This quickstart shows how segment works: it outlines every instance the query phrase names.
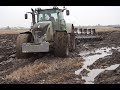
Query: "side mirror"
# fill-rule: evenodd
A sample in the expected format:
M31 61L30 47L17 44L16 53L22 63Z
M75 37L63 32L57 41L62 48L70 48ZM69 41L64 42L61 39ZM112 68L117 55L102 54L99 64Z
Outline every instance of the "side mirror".
M28 15L26 13L25 15L25 19L28 19Z
M66 10L66 15L69 15L70 14L69 10Z

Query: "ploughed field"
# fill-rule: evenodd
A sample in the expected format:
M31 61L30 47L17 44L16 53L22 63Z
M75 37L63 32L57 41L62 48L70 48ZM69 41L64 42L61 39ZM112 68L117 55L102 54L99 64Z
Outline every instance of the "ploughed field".
M5 30L1 30L0 39L0 83L3 84L53 84L79 84L90 83L92 78L94 78L89 75L93 72L93 77L95 73L96 74L92 83L96 84L100 84L101 83L106 84L110 83L113 84L120 83L120 65L119 67L120 61L120 49L119 51L120 43L120 32L118 31L112 32L114 31L109 32L99 33L103 38L103 40L101 41L89 41L85 42L77 40L76 43L76 49L75 51L70 53L69 57L64 58L54 57L55 56L49 53L46 53L41 56L41 54L33 54L30 58L26 59L17 59L16 56L16 39L20 31L21 32L25 32L22 30ZM96 58L91 65L87 65L85 62L91 61L94 59L92 58ZM113 70L114 69L108 69L111 65L115 65L119 65ZM102 71L97 74L96 73L97 71L94 70L100 70ZM78 73L77 71L80 70L81 68L81 72ZM101 58L100 55L104 55ZM99 51L102 50L103 52ZM109 50L109 51L106 50L110 49ZM86 64L86 68L85 65L85 63ZM98 50L97 52L95 51Z

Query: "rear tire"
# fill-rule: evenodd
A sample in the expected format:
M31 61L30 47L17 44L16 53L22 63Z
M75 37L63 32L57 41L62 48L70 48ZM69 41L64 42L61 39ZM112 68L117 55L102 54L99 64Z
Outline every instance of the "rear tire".
M68 37L67 32L57 31L56 31L54 35L54 45L53 43L54 51L54 55L58 57L65 57L69 55L69 50L68 41Z
M27 43L31 41L31 35L29 34L19 34L17 38L16 47L16 56L18 59L27 58L29 57L29 53L22 53L22 45L23 43Z
M70 51L74 51L76 48L76 44L75 35L76 34L72 33L70 35Z

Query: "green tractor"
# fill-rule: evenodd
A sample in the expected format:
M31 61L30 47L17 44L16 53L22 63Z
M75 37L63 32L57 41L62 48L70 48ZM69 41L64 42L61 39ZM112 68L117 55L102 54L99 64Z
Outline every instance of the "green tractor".
M61 57L65 57L69 55L69 52L74 50L75 48L75 40L74 29L74 25L70 23L66 23L65 18L64 20L63 12L66 11L66 15L69 15L69 9L68 11L65 7L62 9L57 8L59 7L54 7L50 9L43 9L39 8L35 9L36 10L31 9L31 12L27 12L25 15L25 19L29 18L28 17L27 13L30 13L32 16L32 24L31 28L28 32L20 33L17 38L16 49L16 54L17 58L24 58L30 55L30 53L40 53L49 52L53 52L54 56Z

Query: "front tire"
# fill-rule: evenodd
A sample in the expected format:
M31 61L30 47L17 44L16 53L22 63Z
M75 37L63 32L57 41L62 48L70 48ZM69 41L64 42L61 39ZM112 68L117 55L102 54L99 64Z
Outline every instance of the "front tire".
M27 43L31 41L31 35L29 34L19 34L17 38L16 47L16 56L18 59L27 58L29 57L29 54L27 53L22 53L22 45L23 43Z
M76 44L75 35L76 34L72 33L70 35L70 51L74 51L76 48Z
M53 43L54 47L54 55L58 57L67 57L69 54L69 50L68 41L68 37L67 32L63 31L56 31L54 35L54 45Z

